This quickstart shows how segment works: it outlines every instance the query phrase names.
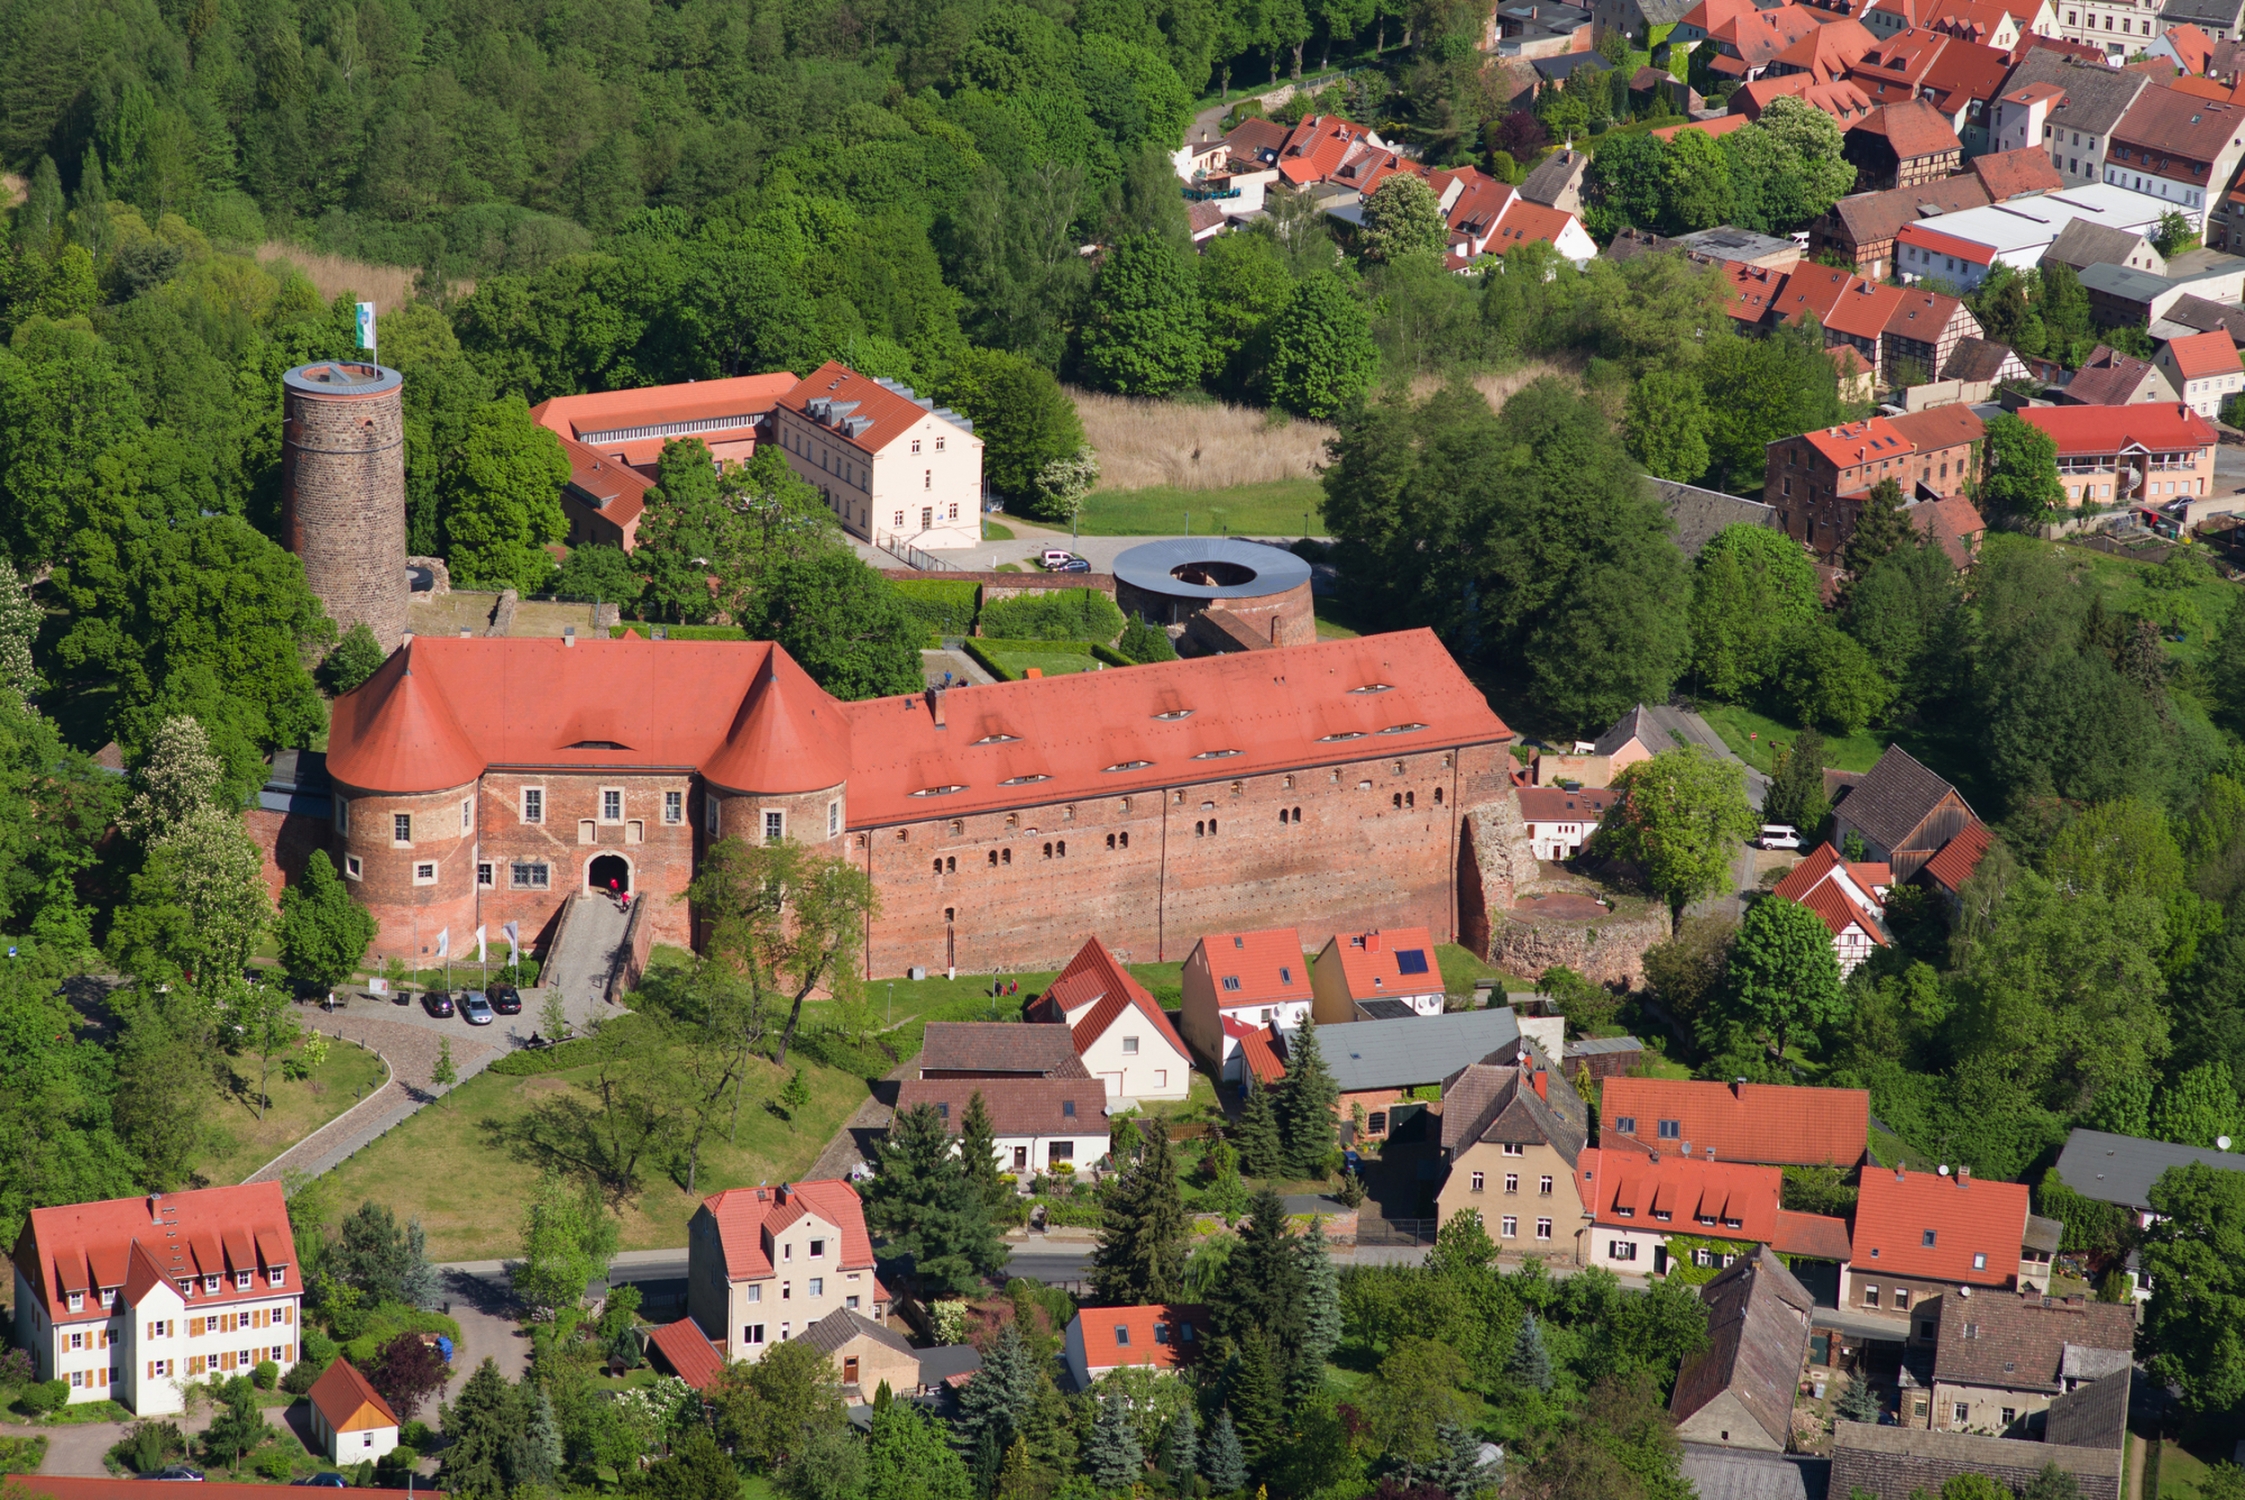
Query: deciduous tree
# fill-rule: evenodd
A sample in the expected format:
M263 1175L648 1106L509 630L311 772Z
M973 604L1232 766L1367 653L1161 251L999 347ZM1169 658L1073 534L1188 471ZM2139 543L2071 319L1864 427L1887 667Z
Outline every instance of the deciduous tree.
M1109 251L1094 283L1088 318L1078 337L1085 374L1098 386L1127 395L1164 396L1198 381L1207 363L1208 351L1193 271L1178 248L1157 235L1134 235L1117 242Z
M1845 1016L1845 999L1831 933L1816 911L1772 894L1748 908L1730 955L1728 976L1732 1013L1774 1042L1782 1066L1791 1036L1834 1024Z
M925 633L879 574L849 551L837 549L773 560L764 570L754 594L744 601L740 620L756 637L776 641L829 693L846 701L913 692L922 685L919 649Z
M1365 257L1374 261L1393 261L1412 254L1442 254L1447 245L1447 230L1442 210L1431 189L1417 176L1399 172L1385 177L1364 201L1362 239Z
M283 970L293 979L312 987L331 988L353 974L379 928L374 918L350 896L325 850L315 850L308 860L303 878L283 891L278 937Z
M2046 514L2066 503L2065 490L2057 478L2055 441L2050 436L2011 413L1999 413L1987 422L1983 445L1983 474L1977 497L1983 513L1992 521L2022 526L2039 522Z
M1378 351L1371 337L1369 311L1338 271L1327 270L1301 281L1270 321L1264 377L1270 399L1284 410L1321 420L1331 418L1354 402L1369 386L1378 364Z
M1596 838L1600 852L1641 866L1652 889L1667 900L1678 917L1691 900L1720 888L1743 840L1759 826L1757 816L1745 797L1742 767L1736 762L1715 759L1696 746L1682 746L1625 768L1614 780L1623 800L1607 816Z
M559 496L570 475L569 463L556 436L531 419L523 399L516 395L485 406L470 418L458 464L447 477L442 516L448 563L457 581L469 587L514 588L525 594L544 592L554 576L555 564L545 548L568 533Z

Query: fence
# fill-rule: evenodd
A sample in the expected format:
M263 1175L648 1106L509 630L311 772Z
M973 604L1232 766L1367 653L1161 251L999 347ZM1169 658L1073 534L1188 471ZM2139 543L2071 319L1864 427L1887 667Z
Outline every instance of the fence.
M965 571L957 565L936 557L912 545L893 533L876 532L873 539L874 544L914 569L930 572L956 572Z
M1430 1246L1434 1243L1439 1221L1434 1218L1387 1218L1360 1214L1357 1226L1357 1244L1365 1245Z

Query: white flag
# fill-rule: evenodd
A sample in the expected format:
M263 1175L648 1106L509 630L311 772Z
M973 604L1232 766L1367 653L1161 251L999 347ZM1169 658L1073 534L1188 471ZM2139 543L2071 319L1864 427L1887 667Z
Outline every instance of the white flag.
M509 944L510 950L510 965L518 963L520 955L518 939L519 935L517 922L510 921L502 925L502 932Z
M486 962L486 927L480 924L475 931L475 938L477 953L477 960L478 964Z
M376 305L372 302L360 302L355 305L359 346L372 354L376 349Z
M435 950L435 956L441 959L449 956L449 930L447 927L438 934Z

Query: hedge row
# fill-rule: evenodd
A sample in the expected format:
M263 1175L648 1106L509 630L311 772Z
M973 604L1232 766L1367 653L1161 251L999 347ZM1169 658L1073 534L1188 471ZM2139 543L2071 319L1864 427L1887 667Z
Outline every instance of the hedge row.
M641 622L629 622L610 627L612 639L620 639L627 630L635 631L641 638L652 639L652 630L663 629L668 640L739 641L749 639L746 631L743 627L722 625L673 624L656 626Z
M907 612L927 628L932 636L966 636L974 629L979 585L971 582L949 582L938 580L891 580L891 586L903 602Z
M986 603L979 622L984 635L1012 640L1112 642L1124 628L1124 618L1115 603L1099 590L1084 588L1025 594Z

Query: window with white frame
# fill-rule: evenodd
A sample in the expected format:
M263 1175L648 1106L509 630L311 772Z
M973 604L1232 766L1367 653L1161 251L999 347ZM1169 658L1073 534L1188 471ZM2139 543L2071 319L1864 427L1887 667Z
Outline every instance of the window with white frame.
M413 883L418 886L436 884L438 877L438 865L434 862L416 862L413 867Z
M1500 1238L1516 1238L1518 1233L1518 1220L1516 1216L1503 1216L1500 1220Z
M677 825L683 821L683 809L684 793L680 791L667 791L664 795L664 804L663 821L666 825Z
M408 813L395 813L393 817L393 844L401 846L409 846L412 842L412 816Z
M784 838L785 826L785 815L782 810L768 810L763 812L763 824L764 840L767 844L780 842Z
M345 871L346 877L354 880L363 878L363 865L360 855L347 855L345 859Z
M602 788L600 794L600 815L603 822L613 823L622 820L624 795L621 788Z
M838 799L829 802L827 810L827 831L829 839L836 836L841 832L841 805Z

